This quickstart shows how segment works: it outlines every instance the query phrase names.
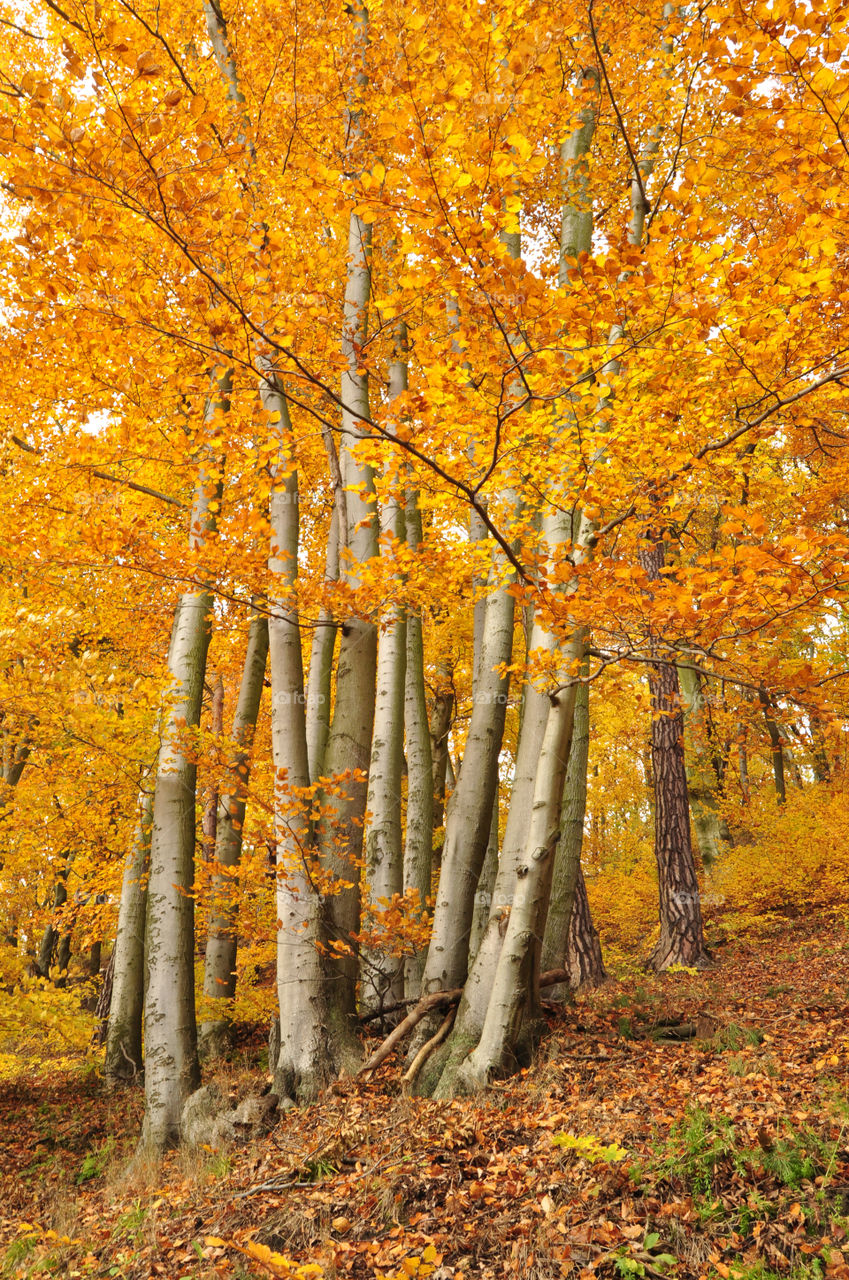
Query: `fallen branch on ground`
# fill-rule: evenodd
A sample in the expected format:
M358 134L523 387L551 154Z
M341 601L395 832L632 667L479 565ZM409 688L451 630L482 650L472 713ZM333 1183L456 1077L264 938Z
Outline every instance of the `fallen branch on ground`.
M415 1006L382 1042L358 1072L357 1076L366 1076L375 1071L408 1033L429 1013L441 1007L458 1004L463 994L463 987L451 990L432 992L421 998ZM543 972L540 976L539 985L540 989L569 981L569 976L565 968Z

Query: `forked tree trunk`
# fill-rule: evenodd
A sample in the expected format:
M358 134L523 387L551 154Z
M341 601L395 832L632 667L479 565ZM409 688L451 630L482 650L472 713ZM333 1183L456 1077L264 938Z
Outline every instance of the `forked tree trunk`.
M122 883L117 932L111 961L112 983L105 1043L104 1074L107 1082L140 1079L143 1068L142 1045L142 1026L144 1002L145 968L144 945L151 829L153 812L153 793L149 791L141 796L139 820L132 847L126 859Z
M233 750L216 820L215 866L210 887L210 909L206 947L203 990L206 997L214 1001L220 1013L205 1020L200 1027L200 1047L206 1055L222 1054L229 1043L232 1002L236 988L238 893L237 869L240 861L251 763L251 752L263 687L268 653L268 619L258 614L250 622L246 652L232 731Z
M654 781L655 847L659 886L660 936L649 960L650 967L661 972L675 965L702 969L711 962L704 943L699 889L690 838L689 803L684 753L684 718L675 663L659 661L650 667L649 681L652 707L652 772ZM656 540L639 555L650 583L659 581L666 556L663 541Z

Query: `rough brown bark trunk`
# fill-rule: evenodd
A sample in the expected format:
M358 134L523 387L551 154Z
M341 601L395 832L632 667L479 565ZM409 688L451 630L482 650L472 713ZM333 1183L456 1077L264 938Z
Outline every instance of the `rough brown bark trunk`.
M572 991L600 986L607 978L598 931L592 921L583 869L579 866L569 925L565 967L569 975L569 985Z
M652 707L652 773L654 782L655 848L659 885L660 937L649 959L649 966L659 972L675 965L697 968L705 968L711 961L704 944L699 890L691 844L689 803L684 754L684 717L675 662L659 662L650 667L649 681ZM665 555L664 543L659 539L639 554L649 582L660 582Z

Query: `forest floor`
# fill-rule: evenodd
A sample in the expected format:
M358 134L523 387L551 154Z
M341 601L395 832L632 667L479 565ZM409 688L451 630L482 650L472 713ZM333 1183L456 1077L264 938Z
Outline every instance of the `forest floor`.
M287 1111L269 1137L242 1148L172 1152L160 1165L132 1159L143 1102L138 1088L107 1095L95 1074L20 1078L0 1091L0 1275L198 1278L297 1275L283 1260L316 1264L315 1276L338 1277L529 1278L638 1276L849 1279L849 934L845 923L784 922L767 934L720 945L715 969L702 975L680 972L655 979L631 972L564 1010L549 1009L550 1034L534 1067L478 1099L441 1103L402 1096L398 1062L390 1060L370 1084L344 1083L312 1108ZM236 1099L259 1091L266 1082L247 1052L216 1079Z

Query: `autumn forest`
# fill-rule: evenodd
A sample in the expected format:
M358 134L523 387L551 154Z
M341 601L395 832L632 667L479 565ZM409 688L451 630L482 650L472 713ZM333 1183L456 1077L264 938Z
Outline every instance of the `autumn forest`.
M0 294L2 329L0 664L0 1110L5 1146L0 1275L481 1277L849 1277L848 1199L849 565L849 6L841 2L549 0L374 0L0 0Z

